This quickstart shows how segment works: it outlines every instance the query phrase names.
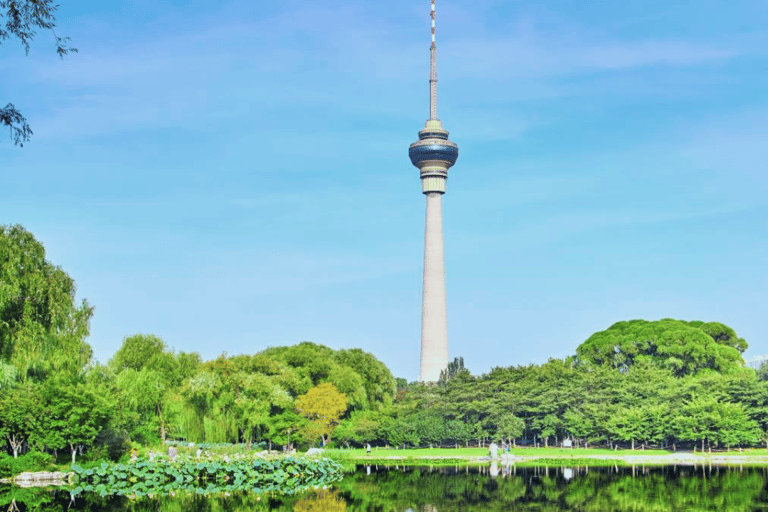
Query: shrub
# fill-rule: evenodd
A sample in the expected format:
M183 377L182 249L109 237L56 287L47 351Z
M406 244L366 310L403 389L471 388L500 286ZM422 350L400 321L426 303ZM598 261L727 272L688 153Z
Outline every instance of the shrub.
M20 456L16 459L4 452L0 453L0 477L5 478L11 477L27 471L43 471L53 469L54 459L52 455L36 451L32 451Z
M130 436L132 439L140 443L141 445L148 446L160 444L160 440L159 436L155 433L155 429L145 426L139 426L131 431Z
M106 454L111 460L116 462L120 460L122 456L130 450L131 446L131 440L127 430L107 428L101 431L94 440L94 445L96 448L103 447L106 449Z

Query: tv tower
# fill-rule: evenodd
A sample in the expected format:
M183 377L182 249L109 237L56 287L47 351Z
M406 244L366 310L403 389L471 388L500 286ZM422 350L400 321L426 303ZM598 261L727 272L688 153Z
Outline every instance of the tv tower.
M426 216L423 282L420 372L419 381L437 381L441 371L448 367L448 346L445 279L441 197L445 193L448 168L453 166L458 157L458 146L448 139L448 133L437 116L437 90L435 24L435 0L431 0L431 27L432 41L430 49L430 116L422 130L418 134L420 139L409 146L409 156L413 165L419 168L423 193L426 195Z

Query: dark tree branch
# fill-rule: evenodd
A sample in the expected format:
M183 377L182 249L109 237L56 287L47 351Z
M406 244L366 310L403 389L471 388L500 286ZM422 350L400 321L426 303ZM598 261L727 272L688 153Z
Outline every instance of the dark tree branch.
M9 127L11 139L14 141L14 144L23 147L24 143L29 141L30 137L33 133L26 120L21 113L16 110L13 104L9 103L6 107L0 109L0 125Z
M40 28L50 30L53 35L57 54L61 58L72 52L76 53L79 49L68 47L69 37L58 37L55 31L55 14L58 9L59 5L53 4L53 0L0 0L0 45L4 41L13 37L17 38L25 49L25 53L29 55L30 45L36 34L35 29ZM28 141L33 133L24 117L9 103L6 107L0 110L0 126L8 126L14 144L23 147L23 143Z

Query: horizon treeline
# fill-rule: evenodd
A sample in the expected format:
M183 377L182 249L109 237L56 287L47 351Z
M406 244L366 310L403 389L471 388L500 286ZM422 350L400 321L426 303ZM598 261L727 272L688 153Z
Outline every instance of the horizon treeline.
M203 362L198 353L174 352L155 334L127 335L120 349L107 364L94 364L87 339L93 309L86 301L76 304L74 281L61 269L46 260L43 246L21 226L0 226L0 433L13 456L28 451L54 454L60 450L100 458L113 446L113 456L123 456L129 440L149 445L170 440L200 443L236 443L307 447L322 442L317 430L309 427L310 419L297 410L297 399L306 400L312 390L331 383L344 397L346 408L339 417L329 418L322 438L336 446L386 445L391 446L482 445L490 441L553 446L568 438L580 445L687 447L753 446L765 441L768 428L768 371L747 369L741 356L748 344L722 323L672 320L620 322L582 342L574 356L537 365L499 367L476 377L464 368L462 358L454 359L437 383L411 383L395 378L381 361L360 349L336 350L307 341L290 347L271 347L251 355L222 356Z

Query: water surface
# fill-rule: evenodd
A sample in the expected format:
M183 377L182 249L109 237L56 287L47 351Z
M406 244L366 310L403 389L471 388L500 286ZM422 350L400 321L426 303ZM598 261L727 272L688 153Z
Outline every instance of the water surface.
M211 496L185 495L144 497L135 500L125 497L103 497L93 494L81 495L72 500L68 492L34 489L0 488L0 506L3 510L34 511L180 511L222 511L361 512L525 511L664 512L692 511L768 512L768 468L744 467L605 467L519 468L496 465L480 467L407 468L390 466L362 466L331 487L294 495L240 494Z

